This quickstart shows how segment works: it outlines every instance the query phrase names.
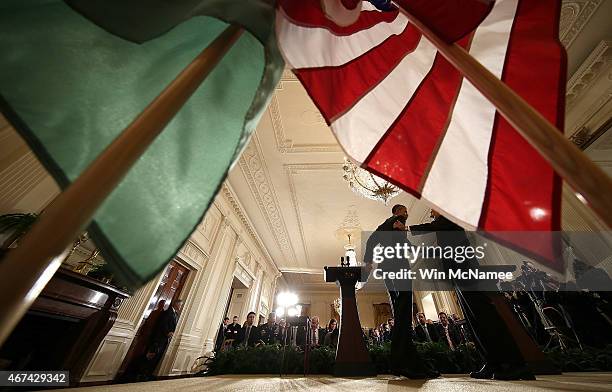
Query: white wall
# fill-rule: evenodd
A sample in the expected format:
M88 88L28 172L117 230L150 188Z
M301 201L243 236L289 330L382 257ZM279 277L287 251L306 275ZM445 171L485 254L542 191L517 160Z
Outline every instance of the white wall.
M276 280L280 273L265 251L230 187L224 186L200 225L174 259L189 269L188 280L181 294L185 304L174 336L158 369L157 375L177 375L189 372L195 359L212 349L219 325L223 317L229 297L234 275L250 288L233 291L242 293L244 300L240 313L241 319L245 318L250 306L256 309L271 303ZM81 382L96 382L113 380L142 321L143 314L158 284L159 278L139 290L120 307L118 319L99 347L82 378Z

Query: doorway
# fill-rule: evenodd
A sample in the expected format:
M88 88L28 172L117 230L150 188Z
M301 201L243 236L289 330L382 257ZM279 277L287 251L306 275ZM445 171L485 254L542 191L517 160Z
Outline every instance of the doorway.
M156 327L156 322L160 313L168 308L172 302L179 299L183 288L187 280L189 269L172 260L165 270L162 278L143 315L143 320L135 336L115 379L120 380L125 379L128 374L135 366L140 357L146 354L146 351Z
M247 286L242 283L238 278L234 277L232 282L230 299L228 309L226 315L231 320L233 316L238 316L240 325L246 318L246 313L251 309L246 309L248 297L248 290Z

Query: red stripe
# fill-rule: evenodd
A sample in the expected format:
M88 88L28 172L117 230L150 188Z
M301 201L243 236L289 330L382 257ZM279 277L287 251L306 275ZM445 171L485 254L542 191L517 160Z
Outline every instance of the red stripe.
M392 178L395 183L414 194L420 194L424 176L429 168L441 140L446 130L462 80L461 74L441 55L437 54L432 68L394 124L390 128L370 155L363 166L378 173L386 178ZM466 37L458 43L464 48L468 47L470 37Z
M489 160L489 177L479 226L488 231L511 230L560 230L560 200L559 179L550 166L530 144L500 115L496 114ZM558 39L557 35L560 1L556 0L524 1L520 0L518 6L513 28L510 38L502 80L553 124L562 130L563 106L565 79L565 52ZM542 256L549 260L558 260L553 257L557 251L550 241L530 241L519 245L531 253ZM537 219L542 210L547 214Z
M326 120L330 123L349 109L370 90L381 82L397 65L405 57L415 50L421 38L421 34L413 25L409 24L400 35L390 37L378 46L345 64L340 66L302 69L293 70L307 90L312 99L316 102L319 109Z
M320 0L279 0L278 3L287 17L294 24L306 27L319 27L328 29L333 33L340 36L351 35L360 31L368 29L380 23L389 23L394 21L399 14L398 10L386 12L372 11L361 11L359 18L356 22L348 26L338 26L323 13Z

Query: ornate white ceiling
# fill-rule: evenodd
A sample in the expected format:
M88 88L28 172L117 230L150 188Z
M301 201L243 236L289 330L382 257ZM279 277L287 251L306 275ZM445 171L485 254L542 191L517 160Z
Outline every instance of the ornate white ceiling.
M254 136L239 161L230 174L229 180L247 211L249 216L277 265L284 272L320 274L324 265L336 265L344 254L344 246L348 241L347 237L339 238L338 229L348 225L359 226L365 230L372 230L390 215L391 204L400 203L409 206L410 222L421 222L428 214L427 206L404 193L390 201L389 206L360 197L351 191L342 177L344 154L321 116L296 78L290 72L285 72L268 109L264 115ZM316 279L322 281L320 275Z

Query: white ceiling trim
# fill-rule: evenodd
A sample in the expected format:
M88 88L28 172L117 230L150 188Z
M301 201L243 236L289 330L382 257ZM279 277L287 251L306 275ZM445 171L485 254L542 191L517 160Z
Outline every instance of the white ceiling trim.
M341 152L342 150L338 144L326 144L322 143L312 144L294 144L292 140L288 138L285 133L277 97L275 93L272 97L269 107L270 116L275 138L277 150L281 153L301 153L324 152ZM321 118L316 121L325 124L325 122L318 111L316 114Z
M243 152L239 161L240 168L259 207L268 227L273 235L274 240L285 256L291 261L296 262L297 258L290 239L274 188L263 157L261 151L257 134L254 134L251 141Z
M561 41L566 48L570 47L578 35L594 14L597 9L603 2L603 0L577 0L575 1L564 1L561 10L560 31L559 35Z

